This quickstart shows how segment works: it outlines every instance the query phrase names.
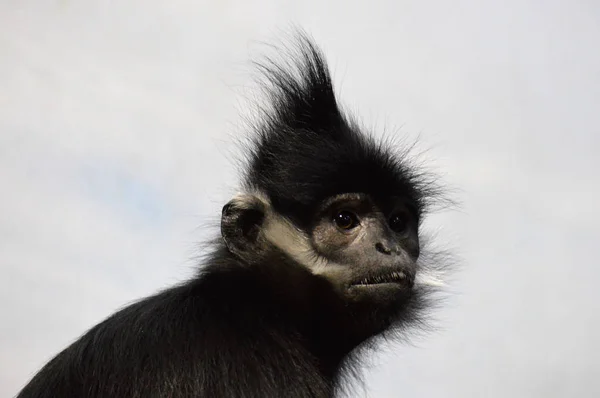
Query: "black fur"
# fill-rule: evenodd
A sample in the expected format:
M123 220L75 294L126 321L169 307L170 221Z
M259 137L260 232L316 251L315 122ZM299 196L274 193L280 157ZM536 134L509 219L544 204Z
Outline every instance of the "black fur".
M47 364L19 394L18 398L83 397L124 398L245 397L331 397L336 390L350 354L371 335L363 329L363 321L371 316L371 309L357 305L350 310L328 281L315 275L276 250L264 251L259 259L245 260L253 248L244 246L239 253L233 253L221 238L197 278L126 307L93 328ZM302 35L297 43L298 55L291 70L272 62L261 67L271 88L272 109L265 116L250 154L245 186L266 193L277 211L305 229L312 213L322 200L334 194L346 192L361 192L384 197L394 195L408 198L418 214L422 213L431 192L424 180L397 155L385 146L363 135L356 124L339 110L324 59L314 45ZM423 304L416 292L397 321L404 321ZM228 206L224 211L224 220L236 216ZM256 233L243 228L230 233L242 235Z

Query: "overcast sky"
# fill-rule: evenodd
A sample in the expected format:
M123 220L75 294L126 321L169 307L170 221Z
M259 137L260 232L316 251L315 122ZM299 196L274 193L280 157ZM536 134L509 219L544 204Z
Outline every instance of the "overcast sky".
M460 209L433 216L426 226L462 258L463 270L454 277L449 302L436 312L438 331L409 345L395 344L371 360L363 390L353 389L356 397L600 397L600 265L598 261L600 205L600 3L593 1L430 1L424 0L304 1L1 0L0 13L0 397L12 397L43 364L83 332L123 305L188 277L193 271L200 241L214 232L203 227L215 221L238 180L231 159L253 75L251 65L265 42L274 43L293 22L308 31L327 54L342 102L378 135L384 131L413 139L420 134L419 146L462 202Z

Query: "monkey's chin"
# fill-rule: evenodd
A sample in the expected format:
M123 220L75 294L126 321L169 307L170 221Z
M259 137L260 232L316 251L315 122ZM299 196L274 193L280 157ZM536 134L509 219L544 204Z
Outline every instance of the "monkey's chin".
M354 301L363 302L372 302L381 304L386 303L400 303L410 298L412 291L412 284L407 282L379 282L381 283L359 284L354 284L348 287L347 292L349 298Z
M413 287L405 284L394 282L383 282L379 283L352 285L347 288L345 293L347 306L352 320L359 323L354 323L357 340L362 341L383 332L391 327L395 322L404 317L413 297Z

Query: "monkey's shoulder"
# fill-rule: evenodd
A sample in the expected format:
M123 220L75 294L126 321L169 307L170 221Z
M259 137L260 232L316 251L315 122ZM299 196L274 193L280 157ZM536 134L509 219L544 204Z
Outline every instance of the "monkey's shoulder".
M237 268L226 269L219 272L208 272L197 278L126 306L91 329L46 365L27 388L35 389L36 385L54 385L53 396L62 393L67 396L104 397L107 391L111 391L110 397L146 396L150 397L227 396L237 397L248 396L248 391L261 391L268 396L327 396L332 388L321 374L312 356L299 343L300 337L291 332L293 325L285 325L285 312L281 300L277 300L256 271ZM280 326L274 334L273 322L279 322ZM28 397L26 388L20 397Z

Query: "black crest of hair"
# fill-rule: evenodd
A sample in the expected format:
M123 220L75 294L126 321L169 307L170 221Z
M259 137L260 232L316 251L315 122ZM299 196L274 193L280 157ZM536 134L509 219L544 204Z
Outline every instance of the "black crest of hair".
M404 152L395 151L383 140L379 141L364 133L354 119L343 112L337 101L327 63L322 53L305 34L299 34L289 57L294 59L294 63L290 64L268 60L258 65L262 72L271 104L258 127L254 145L250 148L249 163L245 181L247 187L269 192L272 203L277 210L301 224L314 210L314 206L322 200L335 194L350 192L368 192L372 195L384 197L394 196L409 197L419 215L439 192L436 184L425 174L414 168L404 156Z
M402 290L401 299L393 298L374 308L381 298L356 299L342 294L334 278L322 276L282 248L274 246L260 233L266 214L265 206L271 206L274 213L293 224L299 239L311 230L315 212L324 200L345 193L364 193L375 198L402 197L419 221L436 192L430 180L408 162L405 151L396 150L368 135L339 106L324 56L306 35L299 34L288 59L281 62L268 61L258 65L268 89L269 108L256 125L255 137L247 153L247 168L241 185L249 192L258 192L265 197L230 201L223 209L222 234L214 242L197 275L190 280L128 305L89 330L45 365L21 391L17 398L83 398L310 397L332 397L344 387L343 382L360 364L361 350L386 333L420 322L419 315L429 302L424 299L429 287L412 286L414 274L406 270L411 290Z

